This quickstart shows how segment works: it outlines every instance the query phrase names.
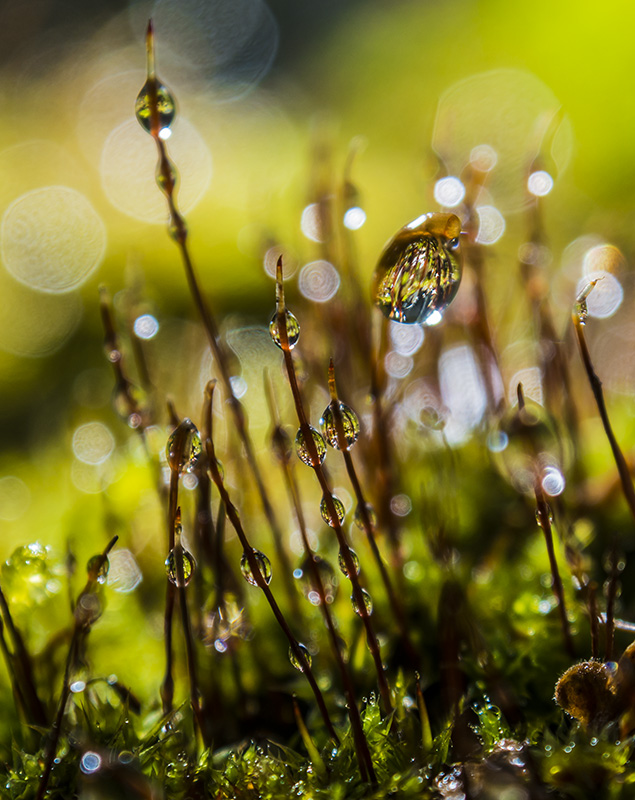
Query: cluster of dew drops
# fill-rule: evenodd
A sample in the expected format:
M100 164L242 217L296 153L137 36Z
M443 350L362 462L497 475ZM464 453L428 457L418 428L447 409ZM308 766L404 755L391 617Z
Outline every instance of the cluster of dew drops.
M338 400L330 403L324 411L320 420L321 434L313 425L309 427L315 450L320 465L324 462L328 446L341 450L333 404L337 402L339 406L339 418L344 436L346 450L350 450L359 437L360 425L357 415L349 406ZM201 437L195 425L185 418L169 437L166 448L168 465L179 474L193 472L202 453ZM195 558L181 543L182 528L178 514L174 529L176 543L164 561L168 578L179 589L191 583L195 568ZM273 577L270 559L262 552L253 547L253 559L249 559L247 553L243 552L240 564L241 573L247 582L255 587L259 585L252 569L254 559L263 580L268 585ZM320 514L325 523L332 527L343 523L345 515L345 506L339 498L332 494L331 499L337 518L337 523L331 518L326 499L322 498L320 504ZM310 448L300 427L295 438L295 447L298 458L308 466L314 466ZM297 319L290 311L284 310L289 350L293 349L298 342L300 329ZM270 323L271 338L278 347L282 348L277 312ZM341 551L338 556L339 567L346 578L350 578L350 571ZM350 560L356 575L360 572L359 559L355 551L349 548ZM358 528L364 529L363 510L356 508L354 522ZM372 613L372 602L369 594L362 589L367 614ZM375 514L371 506L367 504L366 511L371 523L375 525ZM290 652L290 661L297 669L302 668L296 655ZM305 646L299 643L301 649L310 665L310 656ZM353 598L353 607L357 614L362 613ZM181 559L181 569L178 564L179 550Z

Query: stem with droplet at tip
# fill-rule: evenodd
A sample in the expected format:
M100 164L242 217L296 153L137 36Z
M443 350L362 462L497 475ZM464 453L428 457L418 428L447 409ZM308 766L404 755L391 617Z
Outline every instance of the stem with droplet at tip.
M277 326L286 369L300 427L309 455L312 467L319 481L327 511L337 538L340 549L352 587L353 597L366 631L368 646L375 664L380 692L386 713L390 713L392 709L391 694L381 656L378 640L367 609L364 595L357 574L357 569L349 546L341 526L332 497L332 493L319 459L309 423L306 416L298 383L287 333L281 256L278 260L276 274Z
M537 477L534 483L534 491L536 502L536 515L538 523L543 532L549 559L552 576L553 590L557 601L565 649L570 656L574 656L574 649L566 607L564 591L555 553L551 521L551 511L544 494L540 481ZM517 387L518 407L520 413L525 407L525 401L522 383L519 383Z
M39 785L36 800L42 800L47 789L61 732L64 715L70 694L71 674L76 665L82 638L86 637L93 623L80 620L79 614L75 613L73 631L65 666L62 690L54 722L49 733L49 742L45 749L45 766ZM86 595L94 593L100 571L107 560L108 555L120 537L115 535L92 565L88 573L87 583L78 597L76 609Z
M368 541L382 579L394 618L397 623L402 641L408 657L413 664L418 664L420 660L412 642L407 628L404 609L402 604L398 598L377 544L366 500L361 487L346 438L343 419L336 385L333 358L329 363L328 382L331 399L330 406L335 424L338 446L344 459L347 472L356 497L357 506Z
M170 232L179 249L190 293L198 310L221 381L234 419L234 423L244 450L246 460L255 483L262 507L274 541L274 546L284 566L288 566L282 544L282 535L257 462L243 406L232 390L227 355L221 341L217 324L209 304L203 296L189 251L187 225L177 206L175 193L176 187L176 171L168 156L167 146L160 136L157 90L158 81L155 74L154 37L152 25L150 20L146 37L148 77L151 83L149 101L152 122L150 132L156 144L158 153L157 182L168 203ZM284 580L290 606L295 610L299 609L296 597L289 582Z
M287 638L292 651L310 685L330 736L338 744L339 739L331 721L323 696L316 682L309 664L297 640L292 633L261 571L258 560L242 526L237 510L231 501L218 467L212 433L212 403L215 381L209 381L206 387L206 429L210 434L205 443L210 474L218 490L228 516L243 548L243 553L258 587L262 590L279 624Z
M376 783L376 778L356 699L353 681L342 654L339 636L327 600L323 582L309 541L297 483L287 454L283 437L275 434L281 430L273 396L273 390L267 373L265 379L265 392L274 429L272 441L280 462L290 500L296 516L302 539L304 551L307 557L312 580L320 599L320 607L329 635L331 646L341 677L347 700L347 710L351 726L356 753L362 779Z

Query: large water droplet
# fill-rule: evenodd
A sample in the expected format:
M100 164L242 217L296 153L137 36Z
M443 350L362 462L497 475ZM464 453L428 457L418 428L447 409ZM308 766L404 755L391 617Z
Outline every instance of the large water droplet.
M340 499L333 495L331 495L331 499L335 508L337 519L340 525L343 523L346 513L344 505ZM323 496L320 503L320 513L325 523L334 528L337 527L331 517L327 503Z
M299 339L300 332L300 328L298 320L289 310L285 309L284 314L286 326L288 346L290 350L294 348ZM278 319L278 312L276 312L270 322L269 329L270 335L273 341L281 350L283 346L280 336L280 329Z
M167 460L171 469L180 472L192 472L202 451L202 446L199 432L190 419L186 418L177 426L169 438L166 449Z
M87 571L91 579L96 581L100 584L105 584L109 570L109 561L107 557L105 558L101 555L95 555L88 560L87 567Z
M271 581L272 575L272 570L270 560L266 555L253 547L253 554L258 566L260 572L267 586ZM243 576L247 582L258 587L258 583L245 552L243 552L240 566Z
M375 302L387 318L403 323L425 322L435 311L441 315L456 295L461 278L461 265L459 241L461 222L455 214L432 213L422 216L401 229L388 244L381 255L374 274L373 291Z
M356 442L360 432L359 420L355 412L348 406L343 403L339 402L339 411L341 416L341 420L345 443L344 450L349 450ZM338 434L338 427L336 423L336 413L331 402L325 410L320 420L320 424L325 438L328 444L335 449L340 449Z
M370 503L366 503L365 506L366 513L372 532L377 528L377 515ZM356 508L354 515L354 523L360 530L364 530L365 528L364 516L360 504Z
M195 566L195 561L192 555L185 549L181 547L183 582L179 582L177 555L177 548L173 548L170 552L165 562L166 570L169 580L176 586L181 588L189 584L193 575Z
M333 568L329 562L316 554L306 556L300 566L300 579L302 586L302 590L306 598L314 605L320 605L322 601L310 562L312 558L319 575L324 593L324 598L327 604L332 603L335 598L338 586L337 577Z
M295 442L296 452L300 460L308 466L314 466L308 443L301 427L296 434ZM322 464L326 455L326 445L324 440L320 433L313 427L309 426L310 431L319 464Z
M371 616L373 609L373 604L372 599L370 595L365 589L360 589L363 600L363 604L366 611L366 615ZM351 597L351 602L354 610L357 615L362 616L362 607L358 603L356 598L354 594Z
M290 662L294 668L302 672L305 670L290 645L288 653ZM312 662L312 658L306 646L298 641L297 645L309 667L311 667Z
M152 133L152 99L153 91L156 92L156 101L158 117L159 136L161 131L171 126L175 116L175 102L168 88L155 78L149 78L144 85L136 98L135 107L135 115L140 124L148 133Z
M350 578L349 570L341 548L338 555L338 563L341 570L345 577ZM359 559L356 553L352 548L348 548L354 569L354 574L358 575L360 571Z

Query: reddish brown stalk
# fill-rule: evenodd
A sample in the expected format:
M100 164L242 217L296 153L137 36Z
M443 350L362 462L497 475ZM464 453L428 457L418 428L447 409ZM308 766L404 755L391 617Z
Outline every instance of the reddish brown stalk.
M352 677L341 652L340 639L330 609L321 575L316 561L316 557L309 543L305 520L299 493L299 488L295 479L289 457L290 454L284 433L277 415L269 381L266 378L265 387L274 430L272 437L273 446L281 466L289 498L295 513L309 567L312 582L316 589L320 600L320 608L329 634L331 646L341 677L347 701L347 709L362 779L376 783L376 778L368 745L363 729Z
M539 479L535 479L534 490L536 502L536 519L543 532L549 559L552 576L553 591L557 601L565 647L568 654L574 656L574 650L566 608L564 592L554 549L552 529L552 512L547 502ZM522 384L519 383L517 388L518 406L521 412L525 406L525 402Z
M149 103L151 114L151 125L150 132L156 144L158 153L157 184L166 197L169 213L169 232L179 249L189 289L202 321L220 378L234 419L234 423L244 450L246 460L255 483L264 513L272 533L275 549L289 576L291 572L282 543L282 535L265 487L255 454L242 404L235 396L231 386L228 359L220 338L218 327L210 307L203 296L189 251L187 225L177 206L175 193L177 177L176 169L168 157L166 144L160 136L160 123L157 94L158 82L155 72L154 43L153 27L151 20L148 25L146 40ZM292 584L285 582L292 608L298 608L295 593L289 590Z
M256 583L265 596L279 625L282 629L289 642L290 648L302 671L309 683L330 736L338 744L339 739L331 721L323 696L316 682L311 668L298 641L292 633L261 571L258 560L241 524L237 510L231 501L218 467L212 435L204 441L207 454L210 473L225 506L226 512L242 546L244 555ZM211 381L206 386L207 408L206 412L207 430L212 431L212 400L215 382Z
M182 545L180 532L175 537L174 551L181 618L186 648L186 656L190 689L190 700L194 716L195 724L206 748L210 746L211 743L206 733L206 728L201 706L200 693L198 685L196 657L190 619L188 611L186 593L186 583L183 566L184 551ZM181 515L180 508L177 508L175 519L175 529L180 531L181 523Z
M325 505L339 544L341 556L344 562L353 591L353 597L366 631L367 641L376 669L380 693L386 714L392 712L392 698L381 656L378 640L367 609L364 596L351 551L341 526L332 497L332 493L320 462L312 434L312 430L307 420L296 375L286 327L286 311L282 278L282 256L277 262L277 323L281 347L302 435L308 452L312 467L320 484Z
M384 408L383 397L386 383L385 360L388 348L389 330L389 320L380 314L380 333L377 351L373 353L370 393L373 405L373 437L377 450L377 483L378 511L381 527L387 531L395 573L399 575L403 575L403 560L400 546L398 525L389 504L395 492L395 483L393 467L393 457L389 434L391 427L391 409Z
M618 471L624 496L632 514L635 520L635 491L627 463L614 435L606 407L601 381L594 369L584 332L584 325L587 312L586 307L586 298L597 282L593 280L582 292L577 299L572 315L573 324L585 370L598 410Z
M593 581L588 588L588 604L590 619L591 647L591 655L593 659L597 659L599 656L599 630L597 606L596 598L597 586Z
M65 666L62 690L54 722L49 733L49 741L45 749L45 764L35 800L42 800L46 792L53 766L62 727L64 715L71 692L71 675L76 666L81 643L90 630L96 618L92 616L87 611L87 616L81 615L82 599L95 593L99 574L110 552L118 540L118 536L114 536L96 561L89 570L87 583L77 599L73 631Z
M384 584L393 615L398 627L404 648L411 663L416 666L420 660L412 642L408 630L403 606L394 589L389 574L378 547L366 500L357 475L344 429L344 424L336 385L333 359L330 358L328 380L331 401L330 406L336 428L337 442L344 459L348 475L355 494L358 509L367 539Z

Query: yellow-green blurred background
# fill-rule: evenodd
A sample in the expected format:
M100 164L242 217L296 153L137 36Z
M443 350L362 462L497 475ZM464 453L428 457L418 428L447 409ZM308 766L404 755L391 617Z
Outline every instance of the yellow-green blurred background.
M178 114L168 146L181 175L180 200L189 222L193 258L224 328L266 324L273 310L273 285L262 264L267 248L280 243L299 265L319 257L319 247L301 232L301 212L310 201L315 149L329 152L333 181L340 182L352 140L356 151L351 172L367 222L353 234L367 284L382 244L404 223L438 206L432 191L438 178L462 173L475 146L487 145L498 155L485 200L506 222L488 263L493 326L513 330L516 309L495 304L516 279L518 248L527 238L525 177L537 156L556 181L543 206L554 287L568 267L562 253L571 242L587 235L620 247L628 264L635 242L635 114L633 95L635 9L630 1L513 3L496 1L308 0L181 2L83 4L53 0L0 4L0 257L0 412L3 418L0 463L0 554L4 559L17 545L36 540L61 547L69 536L81 554L103 546L104 520L112 509L133 508L137 556L152 546L154 525L161 525L150 478L138 478L143 452L121 450L129 435L110 407L112 377L103 355L97 286L107 284L123 324L149 313L159 322L159 333L146 345L156 379L183 402L182 412L194 414L200 394L203 337L183 320L196 320L175 247L166 234L164 202L154 183L155 148L133 118L134 100L144 80L144 31L148 16L155 18L159 75L176 95ZM100 454L78 461L75 437L81 425L98 423L111 477L106 477ZM245 370L269 358L260 337L249 341ZM106 500L96 499L105 479L110 488Z

